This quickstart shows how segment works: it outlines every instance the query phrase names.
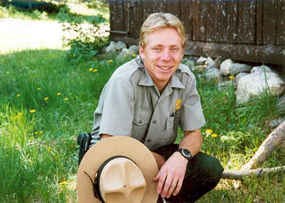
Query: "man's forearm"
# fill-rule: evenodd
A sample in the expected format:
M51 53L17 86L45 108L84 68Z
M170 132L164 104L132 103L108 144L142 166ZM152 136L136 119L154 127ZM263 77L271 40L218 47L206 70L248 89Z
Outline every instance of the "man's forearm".
M196 155L199 151L200 152L202 144L202 136L200 130L196 130L194 131L185 131L184 133L184 137L180 143L179 146L181 148L185 148L189 150L191 152L192 156Z

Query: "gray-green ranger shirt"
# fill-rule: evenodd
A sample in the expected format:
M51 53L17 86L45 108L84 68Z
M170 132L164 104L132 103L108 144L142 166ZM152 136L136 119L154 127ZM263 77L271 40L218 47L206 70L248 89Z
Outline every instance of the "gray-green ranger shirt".
M177 136L178 125L183 131L200 129L204 125L205 121L201 106L199 95L197 91L195 78L193 74L186 65L180 64L179 67L173 75L162 93L159 92L145 68L139 56L121 66L114 72L102 91L99 102L94 114L93 136L99 137L100 134L107 134L115 136L131 136L143 142L150 150L154 150L160 147L173 143Z

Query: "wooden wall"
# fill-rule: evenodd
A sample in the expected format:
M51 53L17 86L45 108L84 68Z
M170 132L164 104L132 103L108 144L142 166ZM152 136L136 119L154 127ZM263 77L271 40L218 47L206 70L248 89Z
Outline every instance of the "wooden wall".
M141 24L148 15L153 12L169 12L178 16L184 24L188 39L186 53L197 56L206 55L214 57L220 56L229 57L235 60L263 63L279 64L285 67L285 0L109 0L110 10L111 40L122 40L130 44L137 44Z

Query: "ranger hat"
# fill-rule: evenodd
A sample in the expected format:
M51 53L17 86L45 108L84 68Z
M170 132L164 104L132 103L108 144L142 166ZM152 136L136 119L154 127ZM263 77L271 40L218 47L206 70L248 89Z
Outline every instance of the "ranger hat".
M77 177L77 181L78 203L98 203L102 202L109 203L156 203L157 201L158 195L156 191L156 183L152 180L158 172L158 168L155 160L150 150L144 145L136 139L126 136L114 136L109 138L105 138L101 140L89 149L84 156L79 166Z

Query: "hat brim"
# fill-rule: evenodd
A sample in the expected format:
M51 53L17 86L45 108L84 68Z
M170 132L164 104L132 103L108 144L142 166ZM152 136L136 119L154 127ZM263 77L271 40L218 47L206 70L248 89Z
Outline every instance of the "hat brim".
M84 156L79 166L77 177L77 185L78 203L100 203L101 201L94 196L93 184L96 177L96 174L100 166L107 160L112 157L117 156L123 156L127 157L136 163L142 172L147 183L146 190L144 195L143 202L152 203L156 203L157 201L158 195L156 191L156 183L152 180L158 172L158 167L154 157L151 152L147 147L137 140L133 138L126 136L114 136L109 138L105 138L101 140L89 149Z

